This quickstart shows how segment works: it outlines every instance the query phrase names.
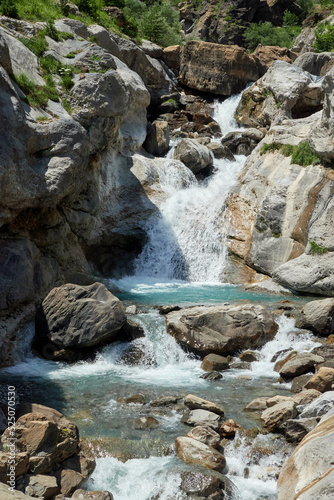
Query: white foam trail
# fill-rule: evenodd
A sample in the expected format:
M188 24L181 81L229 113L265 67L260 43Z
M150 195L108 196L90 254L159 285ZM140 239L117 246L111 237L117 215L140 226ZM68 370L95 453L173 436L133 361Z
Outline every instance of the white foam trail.
M108 490L113 494L114 500L150 500L154 498L159 498L159 500L181 500L185 499L185 495L180 491L181 477L177 472L170 471L168 468L174 461L172 457L151 457L147 459L133 459L123 463L114 458L108 457L97 459L97 466L91 478L88 482L87 486L89 490Z
M219 123L223 136L230 132L237 131L245 130L245 128L239 126L237 122L234 117L234 114L243 94L241 92L240 94L234 95L230 97L223 102L216 100L214 104L214 116L215 120Z

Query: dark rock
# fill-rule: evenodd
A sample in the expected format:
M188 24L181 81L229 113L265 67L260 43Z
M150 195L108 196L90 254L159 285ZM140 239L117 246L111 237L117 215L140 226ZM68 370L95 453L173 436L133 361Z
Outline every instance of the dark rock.
M316 418L304 418L302 419L295 419L287 420L285 430L285 436L288 442L293 443L298 443L316 426L318 422Z
M306 375L302 375L294 378L292 384L291 388L291 392L296 394L301 392L304 388L306 384L312 377L311 373Z
M216 354L208 354L208 355L204 357L201 365L201 369L208 372L217 371L221 371L229 369L229 364L227 358L224 357Z
M181 396L163 396L156 400L150 402L150 406L154 407L167 406L171 406L175 405L184 398Z
M218 372L214 371L209 372L205 373L199 377L208 380L218 380L222 378L222 374Z
M245 351L239 355L239 358L242 360L240 361L251 362L258 361L260 356L259 353L252 351Z

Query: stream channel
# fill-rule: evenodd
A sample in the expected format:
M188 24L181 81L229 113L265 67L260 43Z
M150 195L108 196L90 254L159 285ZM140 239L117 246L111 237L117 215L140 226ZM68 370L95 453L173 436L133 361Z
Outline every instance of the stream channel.
M0 379L16 386L24 399L56 408L78 425L81 437L88 441L97 459L97 467L85 488L93 490L110 490L116 500L181 500L186 498L180 489L181 471L194 469L176 458L173 446L176 437L186 435L190 428L181 423L182 410L180 406L159 408L135 404L126 405L116 402L118 398L141 393L148 403L162 396L173 395L184 396L191 393L224 406L226 419L232 418L245 428L260 428L260 423L252 415L243 411L244 407L257 396L291 395L289 384L280 384L271 359L279 351L285 349L310 350L317 345L310 333L296 330L293 319L283 315L277 318L279 329L275 338L261 349L261 359L242 369L232 369L222 373L223 377L215 382L201 379L200 360L184 352L166 331L164 318L153 306L175 304L182 306L219 304L238 301L254 301L275 308L274 302L287 298L302 305L307 298L281 296L245 291L243 287L220 282L226 257L224 242L224 221L225 201L245 161L245 157L238 156L235 162L215 160L215 173L204 181L197 181L190 170L180 176L178 169L160 170L160 183L167 196L160 207L160 216L147 221L148 242L137 260L135 275L114 282L123 292L118 296L127 305L136 304L138 313L130 317L144 328L146 337L132 342L143 352L139 366L131 366L122 361L129 344L117 343L103 348L94 362L79 362L72 365L40 359L32 355L29 345L35 331L32 324L22 331L22 340L18 339L18 360L15 366L2 370ZM250 433L250 437L240 435L226 445L224 452L228 468L227 474L235 486L233 500L275 500L278 469L292 450L283 437ZM215 105L215 119L220 123L223 134L238 129L233 117L240 96L235 96ZM156 429L137 430L135 422L140 417L151 415L160 423Z

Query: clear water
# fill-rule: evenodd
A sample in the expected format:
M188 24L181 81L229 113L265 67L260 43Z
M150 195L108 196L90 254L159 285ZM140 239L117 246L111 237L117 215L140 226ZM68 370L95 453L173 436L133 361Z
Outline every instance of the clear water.
M233 418L245 427L258 427L259 423L250 415L243 412L243 408L255 397L289 393L289 386L278 384L278 375L273 370L272 356L280 349L310 349L316 345L310 335L302 332L294 333L294 321L283 316L279 320L279 330L275 339L262 348L260 361L252 364L251 369L231 370L223 373L223 378L212 383L201 379L201 361L183 352L173 338L167 335L164 317L151 309L153 305L177 304L181 305L225 303L231 301L252 300L260 302L273 302L285 297L247 292L240 287L220 283L220 277L225 264L224 227L225 200L242 167L244 159L238 157L236 162L217 161L215 175L205 182L198 182L191 173L161 166L159 176L164 196L160 207L161 215L148 221L149 241L137 261L135 276L118 281L118 286L124 291L119 295L122 300L144 305L147 312L136 315L132 318L144 327L146 337L129 344L120 342L103 348L94 362L82 362L70 365L40 359L34 356L28 345L34 333L33 324L23 330L17 346L18 364L0 372L0 381L17 385L19 394L26 399L55 407L78 424L81 436L90 440L92 448L98 458L95 472L87 485L88 489L106 489L113 493L115 500L184 499L180 490L180 472L188 468L173 454L173 444L176 437L187 433L189 428L181 424L182 408L156 410L147 403L162 396L194 394L223 405L226 410L226 418ZM238 489L233 500L257 500L262 495L273 500L276 496L276 473L284 457L281 442L274 448L271 436L260 436L252 441L239 437L225 448L230 477ZM232 115L240 97L236 96L222 103L215 103L216 118L220 123L224 133L237 128ZM151 415L159 421L157 429L140 431L136 426L137 418ZM117 399L140 393L146 398L146 405L124 405ZM124 361L130 348L135 349L139 359L138 364L131 366ZM271 454L260 454L255 448L270 448Z

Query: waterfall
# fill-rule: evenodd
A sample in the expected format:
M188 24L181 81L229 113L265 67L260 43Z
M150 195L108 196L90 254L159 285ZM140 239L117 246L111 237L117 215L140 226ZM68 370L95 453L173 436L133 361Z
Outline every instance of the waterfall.
M148 236L148 241L142 252L136 261L135 272L137 278L155 278L161 280L173 280L177 279L194 282L219 283L224 266L226 254L224 225L225 201L244 163L244 156L238 156L234 162L222 159L214 161L214 174L204 181L193 180L185 186L175 182L175 169L171 178L170 184L166 175L163 180L162 186L168 196L165 202L160 206L160 217L153 216L148 222L146 228ZM221 103L217 101L214 106L214 117L219 123L224 134L238 127L234 119L234 113L240 99L241 95L230 98Z

